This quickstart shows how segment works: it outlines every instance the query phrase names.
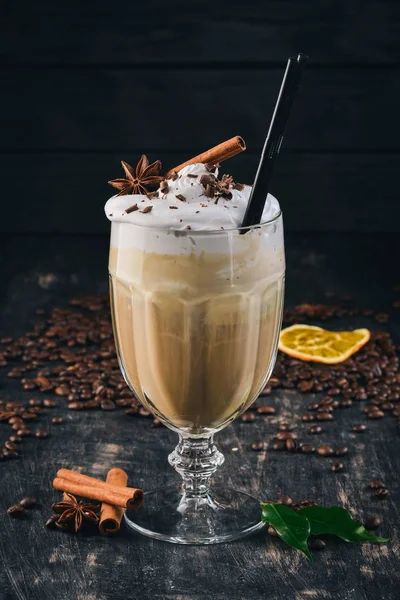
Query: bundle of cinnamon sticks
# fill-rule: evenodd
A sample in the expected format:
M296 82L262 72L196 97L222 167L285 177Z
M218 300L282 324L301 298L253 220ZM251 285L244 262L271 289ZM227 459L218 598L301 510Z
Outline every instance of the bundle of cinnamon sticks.
M58 490L101 502L101 508L99 528L101 534L106 535L117 533L119 530L122 517L125 509L132 509L137 510L142 506L144 496L143 489L127 487L128 477L125 471L118 468L114 468L109 471L107 475L106 482L75 471L62 468L57 473L56 477L53 481L53 487Z

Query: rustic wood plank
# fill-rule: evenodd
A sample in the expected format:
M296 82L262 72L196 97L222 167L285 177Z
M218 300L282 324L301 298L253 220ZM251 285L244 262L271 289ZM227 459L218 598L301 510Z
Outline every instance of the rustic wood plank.
M4 27L2 39L4 50L10 61L35 64L118 64L165 63L177 61L183 64L222 61L235 64L248 61L263 64L282 62L286 56L301 51L309 53L315 63L321 64L352 63L398 63L400 59L398 44L400 33L400 8L397 2L371 0L362 2L332 2L325 0L320 3L288 1L219 2L206 5L199 0L172 0L166 4L152 0L140 5L131 2L115 5L108 2L53 2L49 0L32 3L20 0L13 3Z
M291 231L399 231L400 210L397 175L400 155L394 154L371 155L349 154L293 154L283 152L277 165L271 190L279 199L284 212L286 230ZM105 200L114 192L107 182L121 173L120 158L133 163L141 156L138 150L129 152L90 154L43 153L31 154L8 154L1 156L0 164L4 174L2 186L3 201L0 231L16 232L107 233L109 225L103 211ZM238 181L249 182L253 180L258 160L258 154L246 152L225 163L224 172L233 173ZM161 158L166 170L198 152L201 147L188 152L173 155L151 151L147 154L152 159ZM18 191L22 168L25 190Z
M258 417L255 424L236 423L217 435L217 443L227 458L220 477L231 484L251 491L264 499L274 499L283 492L298 497L313 496L326 504L340 502L355 509L360 518L371 513L385 516L382 532L393 539L385 546L355 545L329 541L327 550L314 556L314 566L308 566L299 555L262 533L248 540L214 547L175 547L124 532L115 540L85 535L74 536L43 528L50 503L59 496L49 488L51 476L59 466L81 466L94 475L104 476L109 466L125 467L134 481L146 488L171 482L175 478L165 456L175 443L176 435L167 430L151 429L148 420L128 420L121 412L103 413L69 413L66 424L53 429L51 438L41 441L25 440L23 459L0 463L0 507L2 518L0 586L0 600L118 600L139 596L145 600L199 600L205 598L228 600L280 600L284 598L330 600L398 600L398 524L400 454L395 419L370 423L367 437L357 438L348 432L349 424L360 418L358 404L343 412L334 423L328 424L321 440L343 439L350 447L344 472L334 475L328 470L329 459L282 453L252 453L248 446L255 437L270 441L278 421L298 419L299 410L310 397L289 391L276 393L267 403L276 405L277 413L274 417ZM9 258L0 262L1 333L23 333L33 317L35 306L62 304L72 295L107 290L105 263L108 238L66 237L1 237L0 254ZM324 290L354 294L357 303L367 302L377 309L390 305L393 295L390 289L397 276L390 263L397 246L396 236L313 235L287 235L288 267L288 303L322 300ZM28 492L37 494L42 505L21 522L11 520L4 513L5 508ZM365 489L367 482L378 475L391 488L390 500L377 503ZM15 384L0 371L2 397L17 398L24 397ZM54 273L55 278L48 288L40 287L38 274ZM389 327L399 335L398 316ZM6 426L0 425L1 444Z
M190 69L141 70L129 69L82 69L65 70L55 69L8 69L3 72L0 82L0 92L2 100L0 150L21 149L96 149L157 148L169 150L197 147L203 149L239 133L245 138L249 148L258 150L263 142L282 77L282 69L253 70L249 69L219 70L200 69L194 72ZM305 74L302 89L296 102L287 131L285 149L327 150L332 151L340 149L399 150L400 121L394 119L400 99L400 70L374 68L349 70L337 68L319 70L310 68Z

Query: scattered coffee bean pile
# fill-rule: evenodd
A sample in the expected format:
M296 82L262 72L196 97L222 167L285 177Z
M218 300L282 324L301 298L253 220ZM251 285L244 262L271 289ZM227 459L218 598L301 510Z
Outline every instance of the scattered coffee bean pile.
M26 497L21 500L18 504L11 506L7 509L7 513L14 518L20 518L24 515L25 509L30 509L36 506L36 498L29 496L31 497Z
M308 404L304 413L299 415L296 424L282 423L277 425L279 431L275 433L271 446L272 450L316 454L323 457L337 457L346 455L349 449L344 445L327 444L319 445L299 441L299 429L304 436L321 434L328 427L328 423L334 420L336 411L349 408L355 403L365 401L364 412L366 419L373 420L384 419L388 414L396 417L400 424L400 379L398 351L387 332L376 332L371 334L371 340L355 355L343 363L336 365L325 365L301 361L279 352L273 375L261 396L269 397L275 389L296 390L304 394L318 394L318 399ZM359 310L347 307L350 298L342 298L338 304L332 306L303 304L286 311L284 317L284 325L314 320L323 321L336 317L347 317L362 314L380 323L387 322L390 316L386 313L374 313L371 309ZM275 413L275 408L271 406L253 406L249 410L254 414L271 415ZM254 440L250 446L253 451L259 452L267 450L269 444L264 440ZM368 428L366 423L349 424L349 430L354 433L365 434ZM330 464L330 472L337 473L344 470L344 463L335 461ZM242 417L243 421L250 422L247 411ZM310 427L306 430L308 422Z
M35 424L46 411L60 406L61 399L65 399L69 410L99 409L107 411L122 408L128 416L147 417L151 416L132 395L122 377L116 357L109 312L109 298L98 296L72 299L68 309L55 307L46 318L42 309L37 309L38 318L31 331L15 340L9 337L0 339L0 366L7 370L8 377L18 379L23 389L32 393L33 397L25 403L0 399L0 422L6 422L14 431L0 449L0 460L19 457L22 438L36 436L37 440L48 438L49 432L44 427L34 428ZM60 425L64 420L63 416L55 414L51 419L51 425ZM161 426L159 419L153 419L153 427Z
M324 431L319 423L333 421L337 410L348 409L354 402L367 401L363 411L367 419L373 420L382 419L387 415L392 415L400 421L400 384L399 361L395 347L388 333L384 332L372 333L370 342L351 358L338 365L327 366L316 363L305 363L280 352L272 377L261 395L269 397L276 388L295 389L302 393L319 393L322 397L317 401L309 403L305 412L299 416L303 423L313 423L307 433L315 435ZM281 423L272 443L273 450L286 450L290 452L302 452L308 454L315 452L324 457L341 456L347 454L348 448L343 445L336 448L326 444L316 447L312 444L300 442L294 426L287 423ZM275 414L275 409L271 406L249 407L253 414ZM355 433L365 433L367 429L366 423L355 423L350 426L350 430ZM251 444L251 450L261 451L266 449L266 444L258 439ZM331 465L331 472L343 471L343 464L339 462ZM242 417L243 421L248 422L252 420L247 411Z

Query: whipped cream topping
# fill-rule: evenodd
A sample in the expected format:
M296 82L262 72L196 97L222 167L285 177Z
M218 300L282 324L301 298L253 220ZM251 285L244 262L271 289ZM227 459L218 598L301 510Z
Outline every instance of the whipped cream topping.
M229 197L207 197L205 187L201 181L202 176L209 176L210 172L203 163L197 163L183 168L175 179L171 178L166 180L167 186L164 191L163 185L158 191L156 196L149 198L143 195L112 196L105 205L105 213L110 221L120 223L130 223L146 227L170 230L185 230L212 231L236 228L241 226L251 191L251 186L246 186L241 190L229 185ZM280 211L279 203L274 196L268 194L261 222L272 220ZM135 210L128 210L136 205ZM218 177L218 170L214 174Z

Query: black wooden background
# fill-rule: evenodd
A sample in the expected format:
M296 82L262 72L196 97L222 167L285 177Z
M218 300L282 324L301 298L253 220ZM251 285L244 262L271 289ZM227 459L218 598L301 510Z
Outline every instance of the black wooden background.
M4 232L106 233L108 226L101 209L111 191L106 180L120 175L119 159L135 162L143 151L152 159L161 158L167 168L238 133L249 145L246 154L232 159L226 167L239 179L251 183L287 57L300 51L311 55L300 93L292 114L272 189L282 202L287 230L344 231L399 231L398 177L400 150L400 2L387 0L247 0L149 0L145 2L97 0L3 0L0 27L1 76L0 81L0 170L2 185L0 230Z
M287 58L300 51L311 56L287 130L271 191L279 197L285 216L288 261L286 307L302 302L327 302L324 291L353 296L357 306L391 311L389 330L399 344L399 313L391 307L398 278L400 130L400 2L396 0L144 0L0 0L0 335L18 335L30 328L36 307L65 306L69 297L107 291L107 225L102 206L112 192L106 181L120 175L120 159L134 163L143 151L152 159L161 158L166 169L234 135L243 135L249 150L225 164L236 179L251 183ZM330 544L310 568L282 543L263 534L244 541L208 548L173 547L122 531L117 539L63 535L43 528L46 510L57 497L49 483L59 466L78 467L102 478L111 466L125 467L134 483L149 489L168 482L174 477L165 459L177 437L167 430L151 429L148 421L129 421L121 411L72 414L59 406L67 421L46 440L26 440L19 460L0 463L0 600L179 600L399 600L398 558L399 438L395 418L369 423L365 437L350 433L350 425L365 419L358 404L344 412L320 438L325 444L337 436L350 447L344 472L332 475L325 458L249 450L254 438L271 442L278 421L297 421L311 397L290 391L269 397L278 414L250 425L238 421L217 437L227 459L219 475L234 486L268 500L286 493L298 498L311 495L326 505L342 504L355 510L360 519L375 513L385 518L381 533L392 540L385 546ZM10 520L5 509L26 493L37 494L42 507L21 523ZM382 478L392 491L388 500L378 502L365 488L372 477ZM27 396L0 370L0 397L17 400ZM377 323L362 319L334 321L332 328L377 327ZM3 425L0 444L7 438Z

